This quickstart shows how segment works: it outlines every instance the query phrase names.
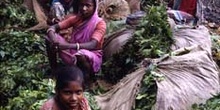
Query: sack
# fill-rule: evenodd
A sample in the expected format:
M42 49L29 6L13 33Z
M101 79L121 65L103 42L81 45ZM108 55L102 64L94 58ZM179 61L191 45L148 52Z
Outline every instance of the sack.
M193 46L189 48L182 48L173 52L173 54L177 53L177 55L173 56L168 56L162 59L160 59L155 63L157 67L158 68L154 71L158 74L164 75L163 76L163 80L156 80L158 89L157 92L157 98L156 102L155 107L156 110L187 110L191 109L192 104L198 104L203 103L208 99L218 94L220 89L219 82L219 70L218 66L214 62L210 53L199 46Z
M112 89L106 93L98 96L95 96L95 98L99 107L102 109L100 110L131 110L134 102L136 98L137 91L139 90L140 83L145 73L145 67L143 67L139 69L123 78L122 80L113 87L113 89Z
M180 48L187 47L195 45L200 45L203 49L207 50L211 55L211 37L209 33L209 31L206 27L201 25L198 27L194 29L190 27L185 27L185 29L183 25L180 29L177 24L175 31L174 29L173 34L173 38L175 42L174 43L171 47L171 50L176 50Z
M219 93L220 88L219 84L219 70L217 66L213 60L209 52L205 50L201 47L197 45L198 46L193 46L185 48L181 48L175 51L160 58L152 60L151 65L157 66L155 70L151 71L151 73L155 73L160 74L157 76L163 76L161 77L155 79L157 88L158 88L157 93L156 103L154 107L155 110L184 110L191 109L191 106L196 103L198 104L203 103L208 99ZM137 94L140 87L140 83L142 80L145 73L147 67L140 67L139 69L123 78L120 82L115 85L111 90L104 94L95 97L99 106L100 106L101 110L131 110L135 100Z
M142 19L146 14L146 13L142 11L138 11L132 14L129 14L128 17L127 16L125 23L126 21L126 28L121 28L124 26L120 26L121 29L117 30L119 31L113 31L115 32L111 31L114 32L109 34L111 35L108 35L104 41L105 41L103 45L103 47L104 57L107 58L111 57L113 54L121 52L123 50L123 46L132 38L135 32L135 28L141 23Z

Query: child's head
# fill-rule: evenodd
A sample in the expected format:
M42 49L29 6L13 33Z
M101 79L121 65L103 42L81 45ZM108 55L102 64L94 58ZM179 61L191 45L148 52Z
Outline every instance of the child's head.
M77 67L73 66L65 66L67 67L63 67L59 68L56 74L57 74L56 81L56 88L55 86L56 94L56 98L59 104L61 109L69 110L73 110L74 109L78 110L79 105L81 101L83 98L83 87L84 83L83 74L81 70Z

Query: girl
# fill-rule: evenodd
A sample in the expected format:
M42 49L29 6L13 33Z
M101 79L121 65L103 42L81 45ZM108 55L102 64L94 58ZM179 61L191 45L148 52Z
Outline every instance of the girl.
M71 16L55 25L52 26L47 30L48 34L49 41L53 48L47 50L49 51L54 50L52 49L58 50L59 55L63 62L68 65L76 65L80 67L86 75L88 77L89 74L98 72L100 69L102 61L102 46L106 29L106 25L105 21L98 16L98 1L96 0L74 0L74 3L77 4L74 8L77 13ZM72 33L70 37L69 38L65 38L61 36L56 33L60 30L69 28L72 27ZM48 56L50 61L51 65L51 61L55 61L52 59L55 58L54 53L49 52ZM52 65L51 66L53 70L54 65Z
M84 88L83 87L84 83L82 71L77 67L73 66L69 66L65 67L60 67L56 74L56 85L55 89L56 93L55 96L44 103L40 110L90 110L87 99L83 96L83 92Z

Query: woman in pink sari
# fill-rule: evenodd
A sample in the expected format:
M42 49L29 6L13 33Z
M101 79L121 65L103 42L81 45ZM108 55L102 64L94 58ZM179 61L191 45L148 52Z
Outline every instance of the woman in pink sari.
M50 51L54 51L52 49L57 49L59 54L59 56L66 65L75 65L79 66L87 77L92 73L95 73L99 71L102 63L102 46L106 29L106 24L104 20L98 16L98 11L97 13L98 5L98 1L96 0L76 0L77 5L73 5L78 7L74 7L75 11L79 13L72 15L66 19L52 26L47 30L48 36L49 41L53 48L49 49L47 50ZM65 38L56 33L59 32L57 31L69 28L72 27L72 33L70 37L71 38ZM49 56L49 60L53 60L53 58Z

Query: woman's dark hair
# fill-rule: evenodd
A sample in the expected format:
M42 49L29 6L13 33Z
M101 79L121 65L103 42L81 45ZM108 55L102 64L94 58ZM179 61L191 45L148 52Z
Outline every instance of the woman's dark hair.
M77 67L75 66L66 66L58 68L58 69L56 73L56 85L55 89L58 90L62 89L66 87L70 81L78 81L82 86L84 89L84 79L82 71Z
M74 0L72 6L75 13L77 13L79 10L79 6L80 0ZM95 4L95 9L98 7L96 5L99 3L96 3L96 0L93 0L94 6Z
M73 0L73 4L72 5L74 12L74 13L78 13L79 9L78 5L79 7L79 0Z

